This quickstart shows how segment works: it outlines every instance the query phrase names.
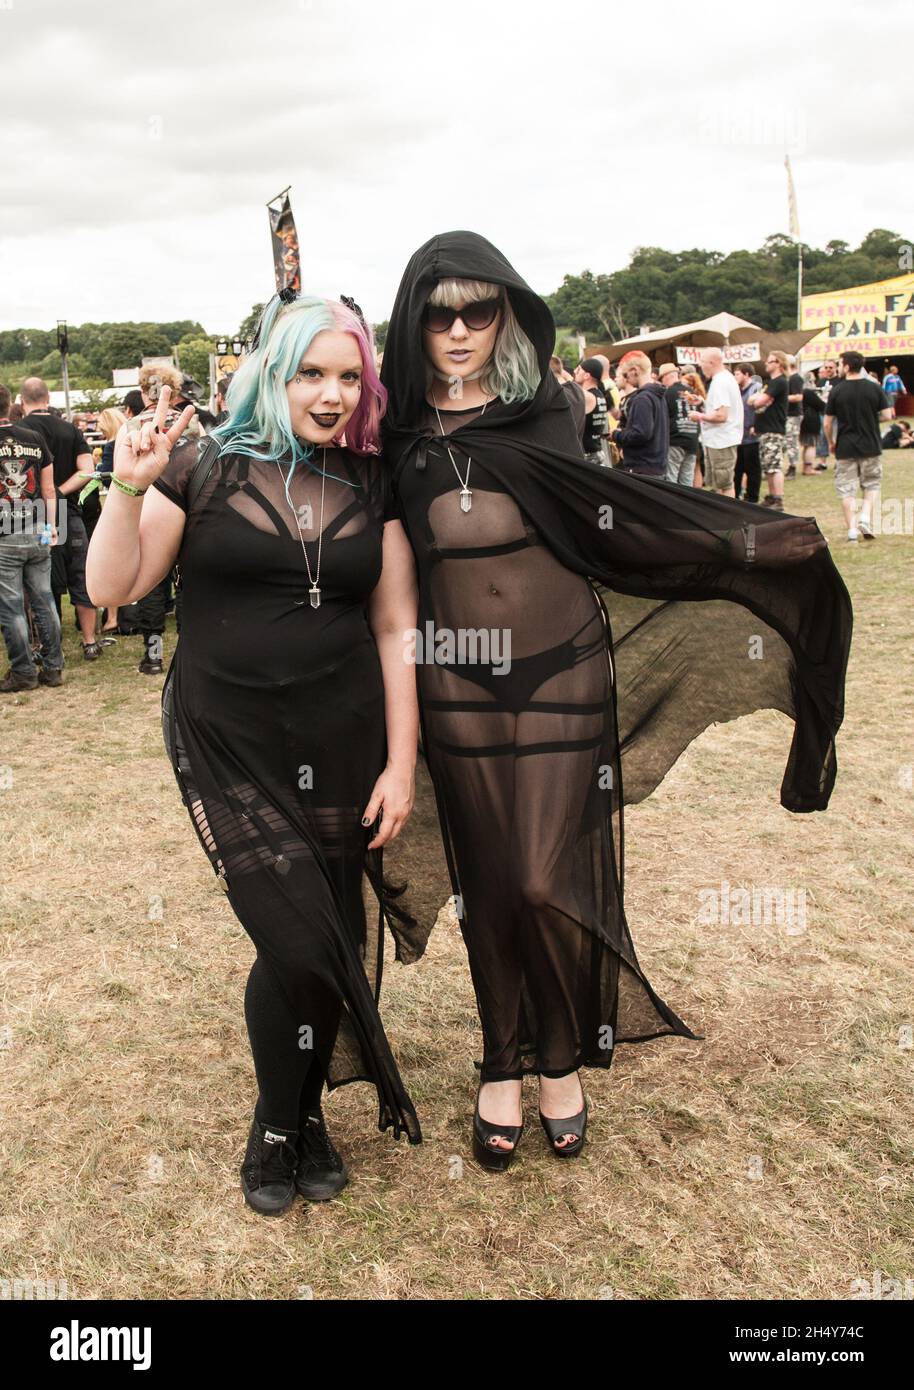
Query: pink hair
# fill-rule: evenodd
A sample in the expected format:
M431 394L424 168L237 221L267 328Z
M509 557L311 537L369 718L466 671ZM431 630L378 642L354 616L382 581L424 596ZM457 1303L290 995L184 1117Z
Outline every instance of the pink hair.
M356 453L373 454L380 452L380 422L386 410L388 393L379 378L375 361L373 331L343 304L328 300L337 330L353 334L358 344L363 367L362 386L359 403L347 424L344 434L346 445Z

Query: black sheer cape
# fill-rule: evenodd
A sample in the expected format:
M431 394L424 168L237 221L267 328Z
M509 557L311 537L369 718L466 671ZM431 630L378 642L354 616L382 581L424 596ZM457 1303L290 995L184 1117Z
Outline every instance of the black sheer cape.
M565 394L547 366L556 334L551 312L495 247L477 233L457 231L434 236L413 255L405 270L391 316L380 375L391 396L385 422L385 456L394 476L405 467L425 468L429 440L415 427L425 405L426 373L420 315L430 292L442 277L478 279L505 286L520 324L535 347L542 377L532 401L510 405L497 403L449 440L452 449L477 458L506 488L563 565L610 590L611 646L621 747L624 803L639 802L656 787L687 745L707 727L764 708L779 708L796 722L780 793L781 805L796 813L826 809L836 775L835 736L843 720L845 675L852 627L851 600L816 521L714 494L591 464L582 457Z

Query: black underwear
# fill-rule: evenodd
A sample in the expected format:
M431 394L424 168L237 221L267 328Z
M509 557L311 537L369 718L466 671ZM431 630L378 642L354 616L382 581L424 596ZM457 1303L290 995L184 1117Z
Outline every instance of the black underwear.
M577 647L573 639L597 618L590 616L574 635L556 646L530 656L511 660L509 670L505 671L489 663L435 663L484 688L493 698L492 702L428 699L423 701L424 708L431 710L456 711L509 711L516 715L527 711L569 713L595 713L604 710L604 703L584 704L567 701L536 701L531 698L534 692L555 674L571 668L595 655L605 644L601 623L598 637Z

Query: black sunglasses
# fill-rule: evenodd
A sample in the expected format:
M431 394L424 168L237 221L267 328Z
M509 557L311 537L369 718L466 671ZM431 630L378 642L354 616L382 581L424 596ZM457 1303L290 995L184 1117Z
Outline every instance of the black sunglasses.
M442 333L450 330L458 316L466 328L472 331L480 331L490 326L496 317L500 304L500 297L470 302L461 310L449 306L425 305L422 315L422 324L429 332Z

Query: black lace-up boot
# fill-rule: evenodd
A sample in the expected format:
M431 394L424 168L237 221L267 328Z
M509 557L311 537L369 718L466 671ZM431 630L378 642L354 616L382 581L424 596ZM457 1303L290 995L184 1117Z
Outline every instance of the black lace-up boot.
M293 1132L275 1130L255 1118L252 1123L246 1154L241 1169L241 1186L246 1201L257 1212L264 1215L279 1215L286 1211L294 1200L298 1159L298 1136Z
M298 1192L306 1199L316 1201L327 1200L337 1195L348 1182L348 1173L342 1158L329 1137L321 1109L303 1114L299 1136L300 1155L295 1181Z

